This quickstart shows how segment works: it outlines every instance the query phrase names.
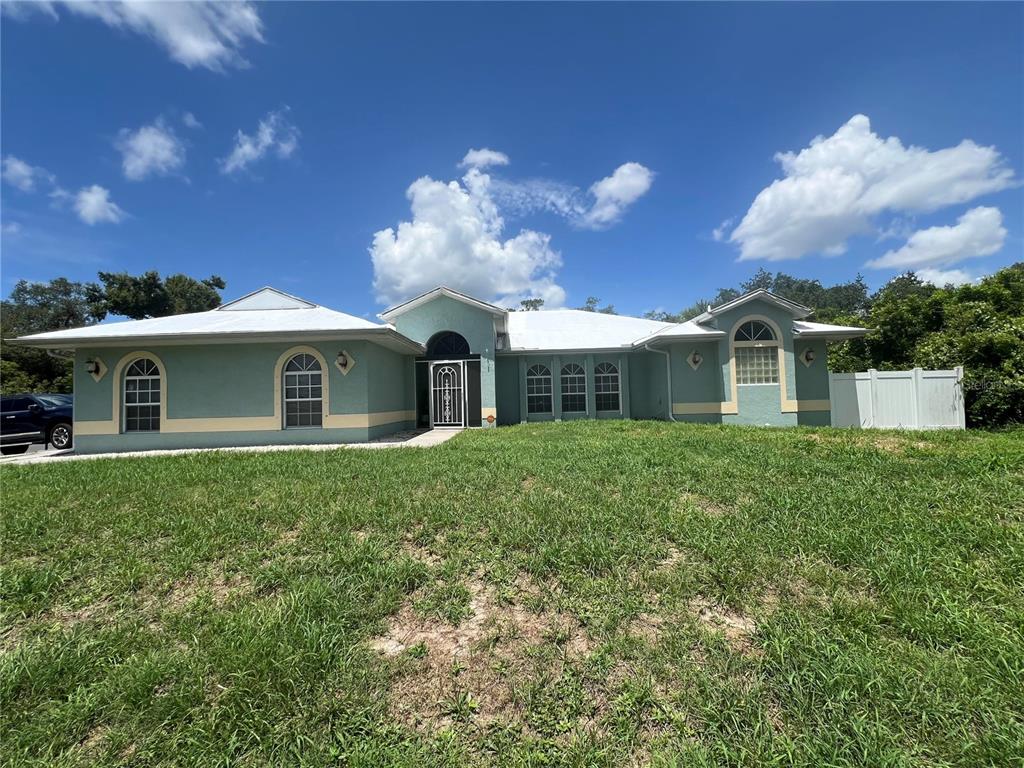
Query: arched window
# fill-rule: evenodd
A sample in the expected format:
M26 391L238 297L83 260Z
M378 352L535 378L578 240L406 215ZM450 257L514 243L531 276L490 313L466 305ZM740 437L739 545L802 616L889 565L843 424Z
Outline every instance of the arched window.
M552 412L552 381L550 369L541 364L532 365L527 371L526 380L527 404L527 412L531 414L544 414Z
M147 358L139 358L130 363L126 369L124 381L124 432L148 432L160 430L160 411L161 393L159 368L154 361Z
M601 362L595 368L595 387L596 411L621 411L620 394L620 384L619 371L614 364L607 362Z
M434 335L427 344L427 354L431 357L441 357L458 358L470 355L470 348L466 339L458 333L450 331L446 331Z
M314 355L302 353L290 358L284 368L284 386L285 428L308 427L322 427L322 371L320 363Z
M736 384L741 385L779 384L778 346L774 332L766 323L754 320L741 323L734 335L734 358L736 370Z
M748 321L743 323L738 327L734 337L735 341L757 342L758 341L775 341L775 336L771 328L765 323L758 321Z
M562 366L560 379L561 397L561 405L563 413L579 413L587 411L586 375L582 366L574 363L570 363Z

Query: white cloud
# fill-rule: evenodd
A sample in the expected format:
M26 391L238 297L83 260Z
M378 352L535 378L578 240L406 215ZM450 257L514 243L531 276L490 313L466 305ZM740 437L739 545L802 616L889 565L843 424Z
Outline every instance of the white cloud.
M508 304L527 297L542 297L548 307L561 306L565 299L565 292L555 281L555 270L562 264L559 254L550 247L550 235L527 229L503 240L504 223L490 191L490 176L472 167L461 181L445 183L425 176L417 180L407 189L413 220L400 223L396 231L390 228L376 232L370 252L374 268L374 286L377 298L381 303L392 304L444 284L478 297Z
M202 123L197 119L193 113L189 112L185 112L182 116L182 121L185 126L191 129L199 129L203 127Z
M124 210L109 199L109 190L95 184L89 187L84 187L75 195L74 208L80 219L87 224L92 225L104 222L117 223L126 215Z
M7 155L2 161L2 177L5 182L24 192L34 192L38 182L53 184L55 180L54 176L44 168L32 165L12 155Z
M8 222L10 223L5 223L0 226L0 230L3 234L13 236L19 234L22 230L21 224L17 222Z
M726 239L727 230L732 226L734 220L733 218L729 218L722 221L720 225L712 230L712 237L715 242L721 242Z
M975 282L982 278L979 276L975 276L964 270L958 269L943 270L939 269L926 268L915 271L916 276L923 281L941 287L950 284L957 286Z
M263 26L255 4L248 2L149 2L137 0L73 0L58 4L70 13L96 19L113 28L132 31L153 40L166 50L172 59L190 68L202 67L222 72L226 66L243 67L249 65L240 52L250 42L263 42ZM25 20L36 12L58 19L57 2L15 3L3 2L4 12L13 19Z
M244 169L263 158L270 151L274 151L280 158L289 158L298 146L299 130L287 118L288 107L278 111L268 113L260 122L254 135L249 135L239 130L235 138L235 145L229 155L219 161L223 173L230 174Z
M620 166L609 176L594 183L586 194L577 186L556 180L541 178L518 180L491 178L490 189L493 197L502 209L514 215L525 215L538 211L544 211L564 217L574 226L586 229L604 229L621 219L628 207L648 191L654 178L654 173L639 163L629 162Z
M866 266L878 269L888 268L907 269L936 268L950 265L966 259L991 255L1001 250L1008 232L1002 225L1002 214L996 207L977 207L968 211L952 226L937 226L915 232L901 248L889 251L879 258L869 261Z
M994 147L982 147L967 139L954 147L933 151L914 146L905 147L897 137L883 139L871 131L869 118L857 114L830 137L818 136L799 153L787 152L775 154L785 175L760 192L729 239L740 246L740 260L797 258L812 253L833 255L845 252L848 238L873 230L872 218L884 212L903 213L926 212L961 203L1016 185L1014 174Z
M602 228L610 225L619 220L627 208L650 189L654 175L647 167L635 162L629 162L620 166L609 176L593 184L589 190L595 201L591 208L581 218L581 225L591 228Z
M499 151L493 150L486 148L479 149L470 149L466 154L460 164L460 167L469 168L485 168L489 166L504 166L508 165L510 161L508 155Z
M158 118L153 124L140 127L136 130L122 129L114 146L122 153L122 166L124 175L128 180L139 181L150 175L167 175L175 172L184 164L186 151L184 145L162 119Z

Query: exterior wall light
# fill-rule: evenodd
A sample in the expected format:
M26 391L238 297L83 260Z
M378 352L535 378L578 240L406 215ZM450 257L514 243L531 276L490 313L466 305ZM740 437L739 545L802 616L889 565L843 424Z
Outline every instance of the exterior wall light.
M344 350L341 350L337 355L335 362L336 367L343 375L347 375L351 371L355 364L355 361L351 354Z
M800 358L804 365L808 367L812 364L816 357L816 355L813 349L808 348L801 354Z
M98 383L104 376L107 371L107 368L102 359L98 358L86 360L85 367L86 372Z
M687 358L688 363L693 370L697 370L703 362L703 354L696 350L693 350Z

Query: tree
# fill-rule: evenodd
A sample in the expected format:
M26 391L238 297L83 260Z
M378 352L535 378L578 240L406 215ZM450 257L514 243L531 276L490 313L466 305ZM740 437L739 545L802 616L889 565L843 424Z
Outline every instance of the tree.
M103 285L103 305L109 313L137 319L211 310L220 305L222 299L217 291L226 288L223 279L215 275L205 280L198 280L183 274L175 274L162 279L157 271L150 271L136 277L127 273L115 273L99 272L99 278Z
M89 325L103 320L110 313L135 319L209 310L221 305L219 291L225 288L225 282L217 275L201 281L179 273L162 280L157 272L148 272L136 277L125 273L101 273L99 277L102 284L73 282L60 277L47 283L18 282L0 311L0 338L6 339L31 334ZM0 349L0 392L70 392L72 388L71 366L69 361L54 357L41 350L3 344Z
M541 298L522 299L520 303L521 307L521 311L537 311L541 310L544 304L544 299Z
M96 304L96 285L70 281L65 278L58 278L47 283L17 282L8 299L0 303L0 338L7 339L25 335L88 325L103 319L102 308ZM52 357L42 350L3 344L0 348L0 391L6 394L28 391L71 391L70 365L67 361Z
M583 311L594 312L613 315L617 314L613 305L607 305L603 307L599 307L600 299L597 297L589 296L582 307L577 308Z

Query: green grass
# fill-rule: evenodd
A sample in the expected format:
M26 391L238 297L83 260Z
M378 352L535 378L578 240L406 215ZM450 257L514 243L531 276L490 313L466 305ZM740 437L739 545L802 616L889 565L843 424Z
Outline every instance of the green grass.
M58 463L2 469L0 760L5 765L692 765L1020 765L1024 759L1024 442L1020 433L881 433L705 427L646 422L576 423L468 432L435 449L199 455Z

